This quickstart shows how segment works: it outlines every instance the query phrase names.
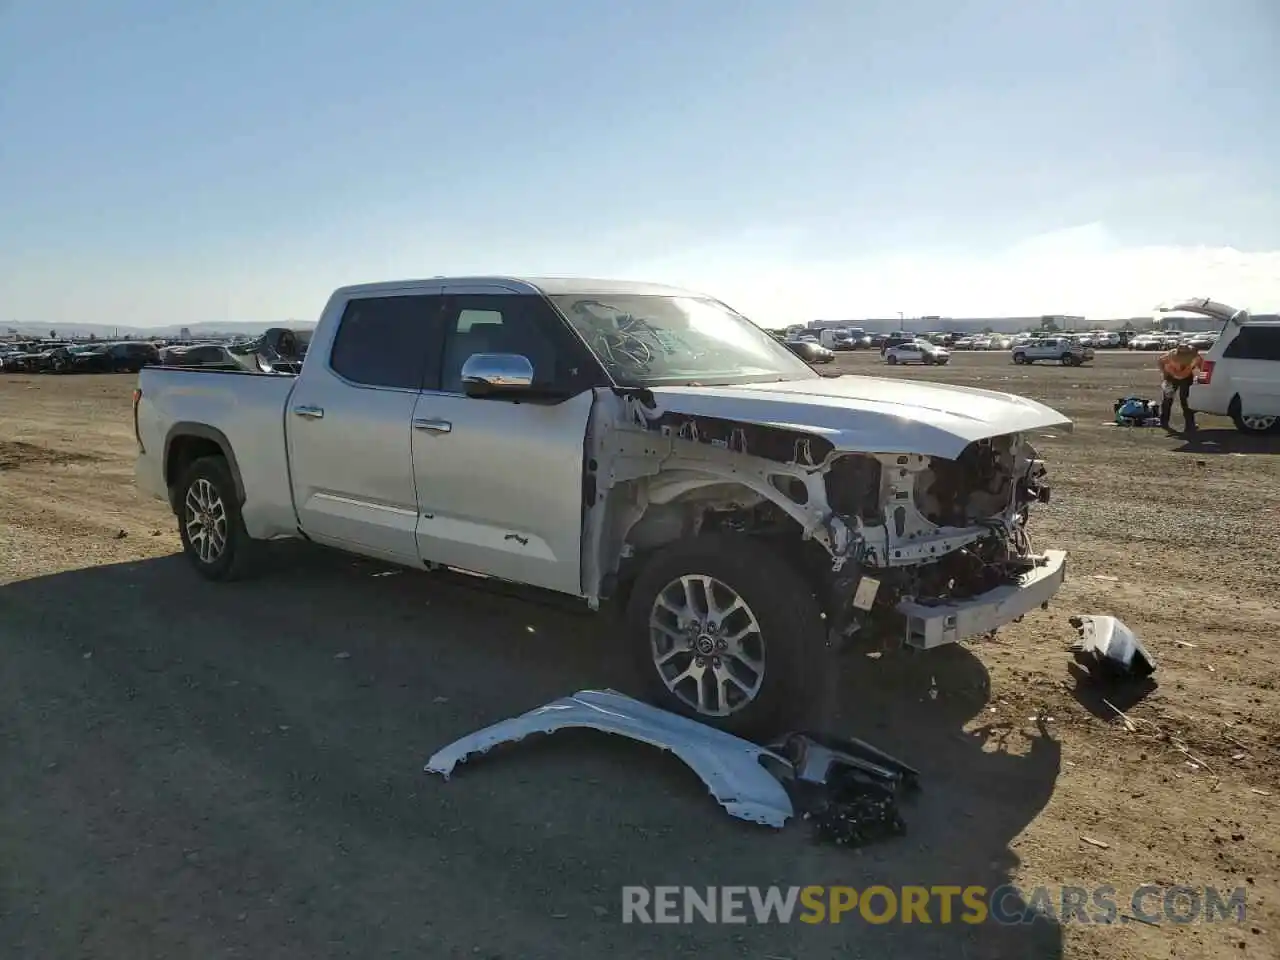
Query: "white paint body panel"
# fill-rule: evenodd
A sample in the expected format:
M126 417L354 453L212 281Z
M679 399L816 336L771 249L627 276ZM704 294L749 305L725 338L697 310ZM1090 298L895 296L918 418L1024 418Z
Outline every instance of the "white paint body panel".
M583 503L583 446L594 397L589 390L560 404L544 405L478 399L455 394L424 392L418 397L413 419L443 420L451 425L448 433L412 430L412 456L420 509L416 531L417 551L424 561L452 566L575 595L580 592Z
M847 376L727 387L663 387L652 390L661 410L734 420L809 432L827 439L841 452L911 453L955 459L969 442L994 436L1050 427L1069 429L1071 421L1056 410L1028 398L981 389L875 377Z

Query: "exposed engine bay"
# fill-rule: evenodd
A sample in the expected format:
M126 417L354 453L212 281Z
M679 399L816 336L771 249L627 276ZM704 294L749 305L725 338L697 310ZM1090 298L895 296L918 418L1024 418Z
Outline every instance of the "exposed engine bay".
M584 580L587 596L608 596L630 560L675 539L713 530L730 530L776 540L778 549L790 552L811 578L834 636L849 637L871 627L874 634L898 632L904 618L894 615L900 603L939 605L963 601L1015 582L1042 561L1033 553L1027 527L1031 505L1050 499L1045 466L1022 432L974 440L955 459L921 454L841 451L822 435L783 425L750 423L657 410L642 391L618 390L626 418L617 418L612 403L599 404L589 436L587 515L584 542Z

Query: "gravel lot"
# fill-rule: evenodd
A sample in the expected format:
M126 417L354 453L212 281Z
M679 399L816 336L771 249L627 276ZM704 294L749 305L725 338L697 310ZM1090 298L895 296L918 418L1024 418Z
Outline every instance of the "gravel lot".
M1054 501L1036 515L1033 541L1070 550L1069 582L1055 602L991 640L919 656L843 657L830 674L845 699L829 728L866 737L922 769L924 793L904 810L910 835L856 853L814 845L800 823L778 834L729 819L678 760L588 731L528 743L465 769L448 784L420 772L431 751L465 732L586 686L630 686L606 621L524 603L405 571L286 543L262 578L230 586L201 583L179 557L174 518L132 489L131 377L0 377L0 955L7 957L730 957L1280 957L1280 608L1280 440L1244 442L1225 421L1205 418L1198 439L1107 425L1113 401L1131 388L1156 394L1153 354L1104 353L1089 368L1014 367L1006 354L958 354L947 368L887 370L874 355L842 355L836 368L982 386L1041 398L1076 419L1076 430L1038 439L1054 480ZM1244 924L878 925L623 926L619 890L625 884L977 884L1112 884L1126 895L1144 882L1247 889ZM1071 669L1069 614L1115 613L1140 633L1159 659L1158 688L1126 708L1138 728L1130 732Z

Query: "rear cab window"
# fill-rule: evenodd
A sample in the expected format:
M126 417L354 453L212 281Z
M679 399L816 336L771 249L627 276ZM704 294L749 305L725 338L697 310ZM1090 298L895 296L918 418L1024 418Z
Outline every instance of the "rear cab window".
M439 371L443 298L437 294L354 298L346 304L330 353L329 366L340 377L355 385L374 388L413 390L432 388Z

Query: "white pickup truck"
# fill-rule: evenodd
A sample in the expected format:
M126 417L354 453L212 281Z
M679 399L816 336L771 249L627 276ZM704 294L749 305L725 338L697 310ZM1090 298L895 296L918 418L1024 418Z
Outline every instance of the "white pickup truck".
M664 286L612 281L460 278L343 287L330 297L298 375L145 367L134 402L139 487L172 505L187 555L200 573L216 581L242 574L261 540L292 536L416 568L451 569L524 584L624 611L624 642L658 703L732 730L762 729L810 701L830 644L862 635L927 648L988 632L1048 602L1066 575L1062 551L1032 554L1025 529L1031 504L1049 499L1044 467L1026 438L1030 431L1071 425L1062 414L1027 398L976 389L816 372L757 326L712 297Z

